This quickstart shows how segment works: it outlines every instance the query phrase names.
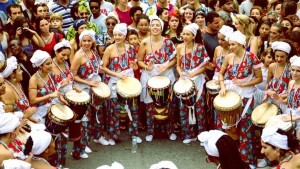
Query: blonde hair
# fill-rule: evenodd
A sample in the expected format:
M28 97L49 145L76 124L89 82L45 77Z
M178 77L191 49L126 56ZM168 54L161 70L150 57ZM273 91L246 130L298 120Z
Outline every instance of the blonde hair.
M62 21L63 19L61 14L59 13L54 13L50 15L50 22L54 20L58 20Z
M247 39L251 37L252 36L254 36L253 29L254 31L254 26L255 26L253 22L252 22L248 16L239 14L234 15L234 19L233 17L234 22L237 22L238 21L241 26L242 26L244 31L243 34L245 34L247 38Z

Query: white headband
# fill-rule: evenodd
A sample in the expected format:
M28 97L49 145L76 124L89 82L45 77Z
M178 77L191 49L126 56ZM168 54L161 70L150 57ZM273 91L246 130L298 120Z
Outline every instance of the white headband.
M4 78L5 78L9 77L14 70L17 69L18 65L17 60L14 56L10 56L12 57L8 58L6 62L7 62L5 70L1 73Z
M13 132L20 124L19 118L12 113L4 113L0 115L0 134L4 134Z
M42 130L36 130L38 129L34 127L32 128L31 126L31 130L30 135L33 141L32 149L31 153L34 155L39 155L43 153L49 146L51 142L52 138L50 133Z
M113 34L117 33L115 32L120 32L122 35L126 37L127 33L127 25L124 23L119 23L121 24L116 24L113 30Z
M192 32L192 33L195 37L197 34L197 30L198 32L199 26L195 23L191 23L193 24L186 25L183 29L183 30L187 30L191 32Z
M279 50L287 53L288 55L291 51L291 47L288 43L281 41L276 41L272 43L271 47L275 53L276 50Z
M225 25L223 25L221 29L220 28L219 33L225 36L225 40L228 41L230 37L233 33L234 31L232 27Z
M164 26L164 22L156 15L151 15L153 16L149 16L150 22L150 27L151 25L154 20L158 20L160 22L162 30L163 30Z
M263 142L268 143L272 145L281 149L287 150L291 149L288 146L288 137L285 135L284 135L277 133L278 128L273 126L268 126L263 129L261 137Z
M4 160L3 163L4 169L31 169L31 164L27 162L20 160L14 159L10 159L8 160Z
M56 51L61 48L64 47L70 48L71 50L70 42L68 40L62 39L61 42L57 43L54 47L54 51Z
M294 56L291 58L290 59L291 66L296 66L300 67L300 57L295 55L296 56Z
M80 42L81 42L84 36L88 36L92 38L93 42L95 41L95 32L92 30L85 30L82 32L81 33L79 37Z
M174 169L179 169L177 167L173 162L169 161L162 161L156 164L151 165L150 169L159 169L163 168Z
M233 41L245 46L246 42L246 36L239 31L237 31L233 32L233 33L229 38L230 41Z
M40 50L36 50L30 60L32 62L33 66L34 67L38 67L42 65L47 59L51 57L47 52Z
M224 135L228 135L227 134L221 131L217 130L209 130L211 131L206 131L199 134L198 137L199 141L204 143L204 145L206 152L210 155L215 157L219 157L219 152L216 146L216 143L219 139L221 137Z

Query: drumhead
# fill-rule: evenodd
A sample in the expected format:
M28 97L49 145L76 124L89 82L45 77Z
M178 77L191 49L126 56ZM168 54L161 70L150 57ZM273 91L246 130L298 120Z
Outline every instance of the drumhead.
M90 98L90 96L87 92L83 91L80 92L80 93L75 90L71 90L69 91L65 94L65 96L66 98L71 101L77 103L84 103L89 102Z
M241 106L242 102L242 100L239 94L236 93L231 91L227 91L225 95L223 96L220 95L220 94L216 96L213 102L215 109L222 111L229 111L234 110Z
M290 122L285 122L282 120L282 116L285 116L283 115L276 115L278 116L274 116L269 119L266 124L265 127L272 126L278 127L280 129L286 131L290 130L292 127L292 123Z
M54 104L56 105L52 105L51 108L51 113L58 118L62 120L69 120L73 118L74 117L74 113L73 112L68 106L61 104Z
M168 87L171 83L170 79L168 77L162 76L155 76L151 78L150 78L147 83L149 87L156 89L160 89Z
M192 81L189 79L179 79L174 85L174 91L179 94L184 94L189 92L193 89L193 85L194 86Z
M265 125L270 118L277 115L278 113L278 107L275 105L271 103L263 103L255 108L252 113L251 118L253 123L259 125Z
M125 79L121 79L117 81L116 88L117 86L117 91L121 96L126 97L134 97L140 95L140 94L142 90L142 86L139 80L133 77L128 77Z
M109 86L102 82L98 82L100 83L96 86L94 87L92 87L92 91L97 95L100 97L105 98L106 98L110 97L111 93L111 91L109 87Z
M220 89L220 85L217 85L215 82L215 80L211 80L207 82L206 85L207 88L213 90L219 90Z

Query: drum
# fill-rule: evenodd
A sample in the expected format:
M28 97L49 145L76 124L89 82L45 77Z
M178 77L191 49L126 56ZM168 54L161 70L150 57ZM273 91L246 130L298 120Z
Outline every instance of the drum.
M118 97L121 102L124 102L124 100L130 99L138 97L141 93L142 90L142 86L139 80L133 77L127 77L126 79L122 79L117 81L116 88L116 90L119 96L121 96L122 97Z
M73 121L73 122L69 124L69 141L72 142L78 141L81 137L81 122L80 120L77 120Z
M215 108L220 115L223 125L222 127L228 134L230 136L235 140L238 140L239 137L237 129L234 127L233 127L239 119L242 111L242 106L241 108L242 102L242 100L239 94L236 93L228 90L224 96L221 96L220 94L216 96L213 102L213 104Z
M215 80L211 80L207 82L206 85L207 92L211 94L211 95L215 95L219 94L219 92L221 89L220 85L219 85L215 83L217 81Z
M70 90L65 94L65 98L69 103L71 109L75 112L77 116L77 120L81 120L84 115L85 114L87 109L87 105L90 101L90 96L87 92L83 91L80 92L80 93L75 90Z
M96 86L91 88L91 92L92 102L91 104L96 107L97 106L99 106L104 100L108 99L111 95L111 91L109 87L109 86L102 82L98 82L100 83Z
M171 82L169 78L164 76L155 76L151 78L150 78L147 83L148 92L156 106L159 107L164 107L166 106L171 92L170 90Z
M262 103L262 104L256 107L253 111L251 117L251 121L252 119L253 124L259 127L264 127L267 122L270 118L279 114L279 109L275 104L269 103Z
M292 133L294 132L293 127L293 123L291 122L286 122L282 120L282 116L287 116L285 115L277 115L272 117L267 121L267 124L266 122L265 127L272 126L278 127L280 129L287 132Z
M196 95L195 85L193 81L189 79L179 79L174 85L174 91L175 95L179 98L184 105L189 106L193 106L195 104L196 100L197 94Z
M48 114L45 121L46 127L49 132L53 134L58 134L64 131L68 126L71 123L76 120L76 116L73 112L68 106L61 104L54 104L56 105L52 105L48 110Z
M158 121L164 121L168 119L169 117L169 109L167 107L161 108L157 107L156 109L155 107L154 119Z

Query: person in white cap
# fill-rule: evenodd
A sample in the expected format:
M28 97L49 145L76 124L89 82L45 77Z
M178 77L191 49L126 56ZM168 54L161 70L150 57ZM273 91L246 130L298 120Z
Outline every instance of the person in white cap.
M220 93L221 96L225 95L228 90L235 92L240 95L243 103L242 110L243 110L240 118L235 125L232 126L225 123L223 124L222 128L226 129L230 136L231 136L239 142L239 147L241 154L241 156L246 163L250 164L253 169L256 165L256 157L254 149L255 137L255 131L253 127L251 127L252 123L251 119L251 115L254 108L254 102L253 97L255 89L255 85L262 82L262 74L261 70L262 64L256 56L252 53L245 50L246 40L246 36L239 31L236 31L230 36L229 41L231 53L226 56L222 65L219 75L218 79L220 83L221 88Z
M207 155L206 158L206 162L211 163L215 163L218 167L216 168L229 169L250 169L249 165L244 162L241 157L237 145L236 147L236 142L229 136L225 133L221 131L217 130L209 130L211 131L206 131L199 134L198 137L199 141L203 143Z
M171 161L160 161L159 163L151 165L150 169L178 169L176 165Z
M290 65L289 60L293 55L293 49L291 45L287 42L283 41L274 41L271 46L273 54L275 57L275 62L271 64L270 64L269 68L268 75L266 90L265 95L263 101L267 100L272 100L273 94L277 94L281 96L279 97L286 98L288 90L288 84L292 77L291 76L291 69ZM287 107L286 104L282 104L275 101L274 103L278 106L279 106L283 113L284 112L285 112Z
M183 143L187 144L191 142L197 140L197 135L201 132L205 130L206 126L206 118L204 107L205 103L205 99L204 84L206 82L204 73L206 69L205 65L210 59L208 55L202 42L201 33L199 27L195 22L184 27L182 33L183 43L178 45L176 50L177 66L177 71L180 76L179 81L175 83L174 87L174 91L183 90L184 86L179 86L180 80L190 79L195 85L197 91L195 101L192 103L185 104L187 103L181 101L180 106L181 132L182 133ZM184 85L188 86L188 82ZM179 97L179 101L183 99Z
M147 128L147 132L146 141L152 141L154 133L154 115L156 111L156 106L164 107L165 111L169 111L170 101L161 104L153 101L147 90L147 83L150 78L157 75L164 76L171 80L171 87L175 80L175 75L172 67L176 64L176 59L175 57L176 53L175 46L171 40L165 38L161 35L163 30L164 24L162 20L156 16L150 16L150 26L151 36L144 39L141 43L138 53L138 65L143 69L140 80L141 80L142 86L141 101L146 104ZM169 122L165 124L167 129L166 130L170 140L176 140L177 136L175 135L170 127L170 122L173 120L168 120Z
M109 115L110 122L109 127L109 134L110 138L109 141L110 145L115 145L115 139L118 139L120 134L120 119L121 107L124 107L128 117L129 117L129 131L132 137L137 137L137 143L141 143L142 139L138 135L138 122L139 120L138 115L137 98L127 103L123 102L119 102L118 97L122 96L117 96L116 85L118 80L124 80L128 77L134 77L134 70L137 70L138 66L136 62L137 62L137 58L134 46L124 43L127 35L127 24L123 23L116 25L113 30L115 43L106 48L103 58L103 68L106 74L108 79L108 85L112 93L111 96L111 103L113 108L110 110Z
M98 85L101 80L99 73L103 72L102 67L102 61L95 48L96 47L95 36L95 32L91 30L85 30L80 34L79 39L80 45L80 49L75 53L73 61L71 63L71 71L73 75L74 81L75 86L79 87L85 92L90 94L90 88ZM89 148L90 142L90 134L92 126L91 121L91 115L96 113L96 110L99 109L99 102L92 98L91 102L91 106L87 106L87 109L83 117L82 123L82 127L83 133L81 140L82 147L80 155L81 158L88 158L88 155L85 153L92 153L91 149ZM76 159L75 155L72 156Z
M38 71L32 76L31 77L29 83L29 101L32 106L36 106L37 108L36 112L31 116L36 119L38 123L45 124L45 117L47 114L48 108L50 107L52 99L54 98L61 97L59 92L57 91L55 83L53 79L53 74L51 74L52 68L52 61L51 57L47 52L39 50L35 51L31 59L30 60L34 67L38 68Z
M261 137L261 147L262 145L261 153L270 161L275 161L278 165L274 168L278 169L289 168L297 168L300 164L300 156L298 153L297 155L293 153L293 149L294 150L299 147L298 141L294 135L292 133L286 132L273 126L268 126L263 129Z

